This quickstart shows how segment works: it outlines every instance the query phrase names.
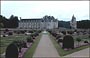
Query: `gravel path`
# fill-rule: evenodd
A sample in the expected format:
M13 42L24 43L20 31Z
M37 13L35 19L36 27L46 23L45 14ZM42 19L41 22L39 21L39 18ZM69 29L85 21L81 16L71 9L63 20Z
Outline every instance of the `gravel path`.
M60 57L56 49L50 39L46 32L44 31L40 41L33 56L33 58L36 57L34 58L39 57L41 58L42 57L52 57L57 58L55 57Z
M90 57L89 52L90 54L90 48L86 48L86 49L81 50L77 52L75 52L71 54L64 56L65 57L78 57L89 58Z

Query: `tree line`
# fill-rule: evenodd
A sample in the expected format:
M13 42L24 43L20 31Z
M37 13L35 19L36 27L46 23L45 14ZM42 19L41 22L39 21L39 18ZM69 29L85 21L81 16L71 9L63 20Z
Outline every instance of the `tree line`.
M80 20L82 21L77 21L77 28L82 29L90 29L90 20ZM58 23L58 27L70 28L70 21L59 21Z
M82 21L77 21L77 28L84 29L90 29L90 20L80 20Z
M3 28L17 28L18 26L19 21L17 16L11 15L9 19L8 19L5 17L1 15L0 16L0 27Z

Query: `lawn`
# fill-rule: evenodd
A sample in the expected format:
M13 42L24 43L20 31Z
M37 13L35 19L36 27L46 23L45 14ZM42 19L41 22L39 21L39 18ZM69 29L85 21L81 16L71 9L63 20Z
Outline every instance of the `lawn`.
M76 52L83 49L90 47L88 46L82 46L78 48L73 49L68 51L63 50L60 45L56 42L55 37L53 37L53 36L49 34L50 36L50 38L52 41L59 54L60 56L64 56L70 54L74 52Z
M2 37L0 39L0 54L4 53L6 51L6 47L12 42L15 40L25 40L27 36L23 35L17 35L19 36L14 36Z
M40 34L36 39L34 43L32 45L26 52L24 55L24 58L32 58L37 46L39 42L42 35L42 33L40 33Z

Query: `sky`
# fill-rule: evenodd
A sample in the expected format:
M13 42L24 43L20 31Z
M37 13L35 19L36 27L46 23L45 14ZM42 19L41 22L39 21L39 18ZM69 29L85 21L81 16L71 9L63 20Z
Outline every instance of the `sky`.
M1 1L1 15L6 16L4 17L9 18L11 15L18 16L19 19L21 16L22 19L29 18L41 18L45 16L46 15L50 16L54 16L56 19L66 21L70 21L74 13L74 17L75 16L77 21L88 19L89 19L90 15L89 17L89 1Z

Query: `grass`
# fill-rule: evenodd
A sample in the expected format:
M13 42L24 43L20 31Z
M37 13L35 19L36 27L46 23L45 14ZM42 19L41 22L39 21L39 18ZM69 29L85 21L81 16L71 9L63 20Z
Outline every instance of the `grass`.
M36 39L35 41L32 45L27 51L24 55L24 58L32 58L37 46L40 40L41 36L41 33Z
M49 34L50 36L50 38L58 52L60 56L64 56L70 54L74 52L76 52L89 47L90 46L82 46L78 48L73 49L69 51L67 51L63 50L61 46L54 40L56 38L54 37L53 36Z
M25 40L27 36L23 35L24 36L18 35L18 37L14 36L2 37L0 39L0 54L4 53L6 51L6 47L12 42L15 40Z

